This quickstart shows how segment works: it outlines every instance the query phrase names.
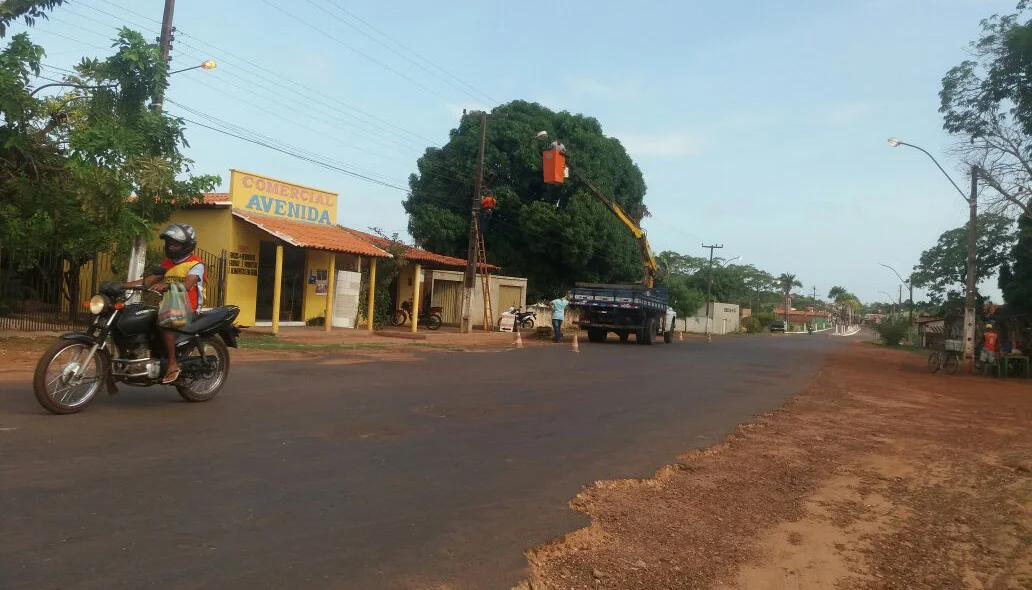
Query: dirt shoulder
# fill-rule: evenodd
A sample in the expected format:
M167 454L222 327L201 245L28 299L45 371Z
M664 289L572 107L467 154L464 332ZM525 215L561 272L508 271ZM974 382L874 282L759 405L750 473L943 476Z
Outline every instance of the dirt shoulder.
M857 342L832 356L807 391L777 411L741 428L722 445L682 456L650 480L596 482L571 501L571 507L590 516L593 525L527 553L531 575L517 588L548 589L624 588L629 589L701 588L738 589L877 589L1032 588L1032 379L1005 380L926 373L923 357Z

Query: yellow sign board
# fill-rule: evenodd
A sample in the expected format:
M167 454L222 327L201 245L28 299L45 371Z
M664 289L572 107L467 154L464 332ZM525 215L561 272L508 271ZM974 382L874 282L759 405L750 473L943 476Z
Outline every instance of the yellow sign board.
M230 196L233 207L252 213L302 222L323 225L336 225L337 194L290 183L243 171L231 170Z

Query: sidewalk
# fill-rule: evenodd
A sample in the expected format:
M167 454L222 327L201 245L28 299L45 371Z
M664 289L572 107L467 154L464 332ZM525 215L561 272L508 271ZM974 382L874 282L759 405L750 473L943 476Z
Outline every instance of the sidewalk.
M404 346L417 344L434 347L461 349L509 348L514 346L516 334L496 331L486 332L480 328L476 328L469 334L461 333L457 327L443 327L435 331L421 329L415 333L411 332L410 325L399 327L387 327L377 330L336 328L329 332L325 331L323 327L281 327L279 336L275 338L284 342L313 345L339 345L343 346L369 344L388 346ZM272 338L271 327L253 327L243 331L242 338L259 336L267 339ZM520 335L525 346L542 342L529 333L524 333Z

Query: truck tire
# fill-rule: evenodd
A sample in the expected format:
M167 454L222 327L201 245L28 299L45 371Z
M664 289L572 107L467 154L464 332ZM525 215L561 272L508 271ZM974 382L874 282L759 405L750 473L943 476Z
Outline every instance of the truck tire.
M648 318L643 329L639 331L639 344L647 345L651 345L653 344L658 325L656 318Z
M664 333L664 342L668 344L672 343L673 339L673 331L672 329L665 332Z
M605 341L607 335L607 331L601 328L588 328L588 338L590 342L595 343L600 343Z

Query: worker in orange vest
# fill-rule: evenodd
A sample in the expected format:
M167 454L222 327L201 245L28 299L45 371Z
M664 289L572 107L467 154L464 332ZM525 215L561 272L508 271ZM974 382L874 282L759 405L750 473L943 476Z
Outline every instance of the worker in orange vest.
M987 362L995 362L996 360L998 347L998 334L994 329L992 323L987 323L985 326L985 331L983 335L983 350L985 354Z

